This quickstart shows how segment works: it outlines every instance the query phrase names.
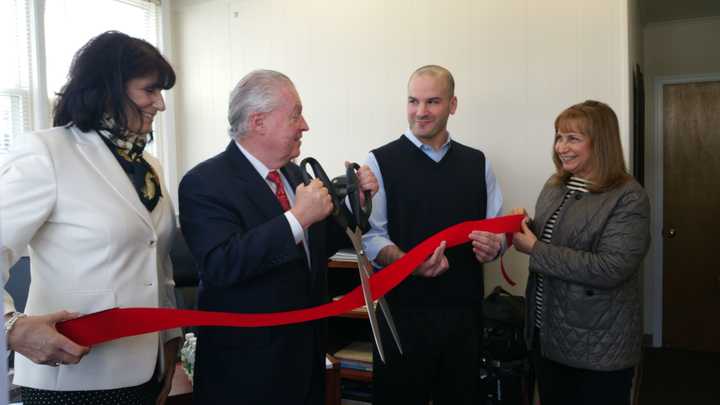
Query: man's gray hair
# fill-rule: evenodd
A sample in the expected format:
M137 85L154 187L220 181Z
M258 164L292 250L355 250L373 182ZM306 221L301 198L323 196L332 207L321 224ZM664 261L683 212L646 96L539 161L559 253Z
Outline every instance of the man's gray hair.
M283 85L293 86L292 81L285 75L279 72L270 70L254 70L242 78L231 92L228 111L229 131L230 137L237 140L241 137L245 135L248 129L248 120L251 114L257 112L269 112L278 106L278 89Z

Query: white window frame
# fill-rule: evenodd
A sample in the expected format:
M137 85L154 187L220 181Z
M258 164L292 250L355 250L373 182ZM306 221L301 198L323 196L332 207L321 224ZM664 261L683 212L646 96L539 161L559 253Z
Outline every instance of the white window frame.
M20 62L20 73L22 77L13 87L4 87L0 88L0 95L17 99L21 115L11 114L15 118L19 118L19 122L16 120L12 120L13 128L11 137L9 141L11 145L15 138L19 136L23 133L31 130L36 127L34 121L37 114L33 100L33 91L35 84L33 73L36 71L33 58L34 26L33 1L28 1L18 0L17 3L23 3L20 9L15 10L17 14L12 17L17 21L24 20L23 26L17 28L21 31L16 32L21 43L20 48L28 52L15 62ZM6 153L5 146L3 143L0 153Z
M17 95L22 98L27 114L24 119L22 132L39 130L52 127L50 99L48 97L44 25L44 12L46 0L27 0L30 37L30 68L29 77L30 89L26 91L22 89L1 89L3 93ZM155 126L154 154L163 164L165 181L172 200L177 209L177 186L178 182L175 134L174 96L172 91L165 91L166 112L158 115ZM158 48L168 60L172 61L171 44L171 2L158 0L115 0L131 4L146 3L154 4L157 8L157 14L156 41Z

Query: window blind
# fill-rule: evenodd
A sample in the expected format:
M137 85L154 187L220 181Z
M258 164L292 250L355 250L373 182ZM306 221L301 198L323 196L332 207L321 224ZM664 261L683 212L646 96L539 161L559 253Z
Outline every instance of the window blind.
M30 30L30 17L27 0L5 0L0 3L0 47L3 51L3 63L0 63L0 154L6 153L15 138L24 132L30 130L31 114L31 95Z
M0 47L3 51L4 61L0 65L0 154L7 152L16 137L27 131L42 129L33 127L33 107L44 103L43 107L54 105L56 95L64 84L74 55L90 38L109 30L117 30L132 36L142 38L157 46L159 39L159 0L153 0L1 0L0 5ZM38 74L47 80L47 96L33 98L33 66L38 66ZM42 43L43 49L33 56L32 40L34 27L41 24L44 35ZM30 9L33 4L42 8L34 19ZM35 111L48 111L52 108L35 108ZM45 58L41 63L36 63L39 57Z

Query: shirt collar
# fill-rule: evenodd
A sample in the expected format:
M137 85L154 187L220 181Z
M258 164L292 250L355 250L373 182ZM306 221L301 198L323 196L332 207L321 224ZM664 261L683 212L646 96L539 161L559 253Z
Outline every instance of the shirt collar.
M251 164L260 175L264 179L266 179L270 169L265 166L261 161L256 158L248 151L238 142L234 141L237 146L242 154L246 157Z
M407 128L403 135L409 140L417 147L425 151L434 151L434 149L428 145L424 144L416 135L412 133L411 129ZM448 149L451 141L451 136L448 131L448 137L445 143L440 147L438 151L444 151Z

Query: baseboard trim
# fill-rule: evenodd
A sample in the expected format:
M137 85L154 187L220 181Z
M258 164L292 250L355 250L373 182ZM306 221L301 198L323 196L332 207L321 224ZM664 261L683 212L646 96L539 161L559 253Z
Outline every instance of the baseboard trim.
M642 340L644 348L645 347L653 347L653 335L651 334L646 334L643 334L643 340Z

